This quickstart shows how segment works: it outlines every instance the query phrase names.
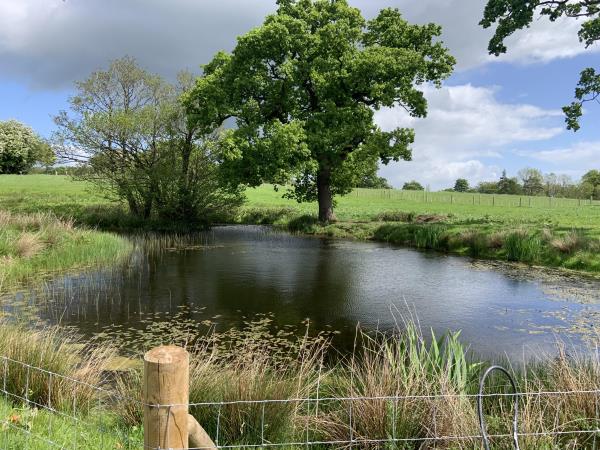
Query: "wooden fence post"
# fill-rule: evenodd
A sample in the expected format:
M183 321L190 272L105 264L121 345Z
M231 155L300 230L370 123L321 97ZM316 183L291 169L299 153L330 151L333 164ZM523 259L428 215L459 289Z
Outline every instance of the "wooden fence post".
M189 366L189 354L184 348L173 346L161 346L148 351L144 357L144 443L146 449L189 449L188 438Z

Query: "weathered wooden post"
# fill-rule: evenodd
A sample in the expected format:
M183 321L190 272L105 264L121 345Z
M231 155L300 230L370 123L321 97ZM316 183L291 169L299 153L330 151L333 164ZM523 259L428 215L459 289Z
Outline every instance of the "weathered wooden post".
M188 449L188 435L189 369L189 354L184 348L173 346L161 346L148 351L144 357L144 441L145 449Z

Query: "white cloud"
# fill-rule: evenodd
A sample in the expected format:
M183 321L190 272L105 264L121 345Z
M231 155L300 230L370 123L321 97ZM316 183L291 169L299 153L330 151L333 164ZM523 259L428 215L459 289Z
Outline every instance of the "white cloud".
M528 152L522 151L518 153L521 156L528 157L546 163L551 167L555 167L559 170L569 169L570 173L577 173L580 175L591 168L597 167L600 159L600 141L591 141L587 142L579 142L565 148Z
M540 18L532 23L531 28L517 32L506 41L508 49L507 53L498 57L499 61L525 64L536 63L546 63L558 59L572 58L581 54L600 52L600 45L594 45L586 49L584 44L579 42L578 34L582 21L569 18L561 18L554 22L550 22L547 18Z
M398 108L381 110L376 115L376 121L385 130L406 126L413 127L417 133L413 150L413 161L395 163L383 168L381 173L397 186L413 177L435 189L451 186L456 178L463 177L475 182L497 177L501 169L502 159L513 143L541 141L553 138L564 131L562 126L555 126L554 121L561 115L560 111L548 110L525 104L508 104L499 102L496 97L496 89L463 85L436 89L429 87L425 89L430 108L426 119L414 119ZM491 165L483 162L482 158L499 160Z

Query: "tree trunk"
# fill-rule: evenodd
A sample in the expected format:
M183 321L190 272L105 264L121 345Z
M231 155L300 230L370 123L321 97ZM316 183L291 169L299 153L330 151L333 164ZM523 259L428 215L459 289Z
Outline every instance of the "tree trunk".
M317 188L319 211L319 221L324 223L333 221L335 220L335 216L333 212L333 198L331 190L331 172L329 168L325 167L321 167L317 175Z

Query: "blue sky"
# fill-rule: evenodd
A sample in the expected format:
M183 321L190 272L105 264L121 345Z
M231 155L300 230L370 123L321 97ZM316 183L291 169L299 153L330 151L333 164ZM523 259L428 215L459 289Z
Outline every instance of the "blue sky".
M425 89L430 105L429 118L415 121L396 109L377 112L377 120L381 127L414 126L417 134L412 161L393 164L380 170L396 187L413 177L434 189L448 187L459 176L474 182L496 178L504 168L512 175L525 166L535 166L546 172L565 173L576 179L591 167L600 168L600 105L590 105L582 122L582 129L576 133L566 130L560 108L571 101L579 73L584 67L600 67L599 45L587 50L577 41L576 33L580 23L573 21L551 24L544 20L536 20L531 29L509 38L509 53L499 58L488 56L486 48L490 33L477 25L485 4L485 0L349 0L370 18L382 7L398 7L411 22L438 22L444 27L443 39L458 60L456 71L441 90ZM91 71L106 66L110 60L127 54L135 57L141 65L168 78L181 69L196 69L218 50L232 48L238 35L259 24L266 13L275 9L274 0L222 0L218 2L190 0L0 0L0 120L14 118L26 123L48 138L54 129L52 118L59 110L67 108L74 81L85 78Z

